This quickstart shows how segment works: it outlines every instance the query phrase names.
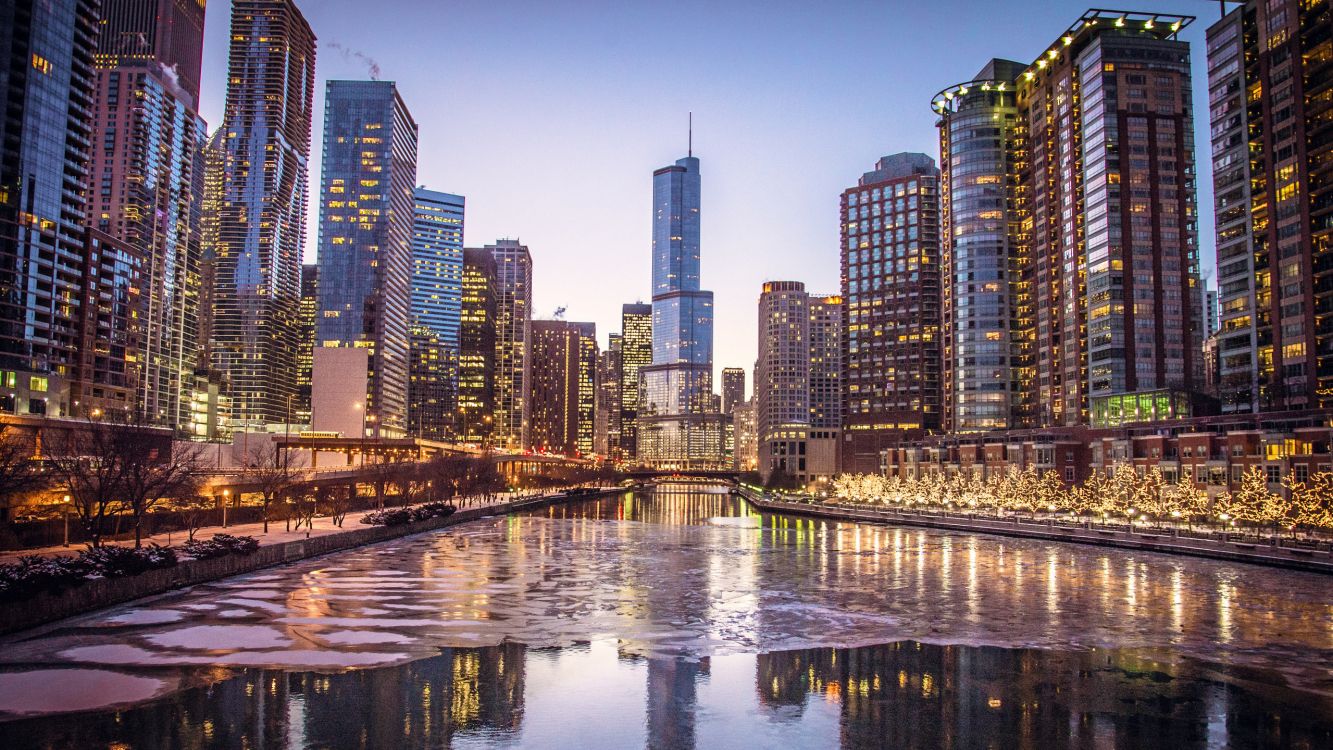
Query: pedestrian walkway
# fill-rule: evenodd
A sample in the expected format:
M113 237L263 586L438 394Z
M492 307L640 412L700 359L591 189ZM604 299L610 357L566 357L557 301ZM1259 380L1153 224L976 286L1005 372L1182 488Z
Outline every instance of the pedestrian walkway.
M303 523L300 529L289 530L285 519L270 520L268 533L264 532L262 522L205 527L197 530L195 540L206 540L219 533L241 536L254 536L262 546L323 536L361 527L360 519L374 509L347 513L341 526L335 525L332 516L317 516L308 530ZM67 547L59 545L0 552L0 565L16 562L19 557L33 555L56 555L75 556L86 547L80 542ZM501 493L487 498L479 497L457 498L451 501L460 509L483 507L536 496L531 493ZM143 545L155 544L170 546L183 544L189 537L184 530L153 535L143 539ZM109 546L133 546L134 540L130 539L103 542Z

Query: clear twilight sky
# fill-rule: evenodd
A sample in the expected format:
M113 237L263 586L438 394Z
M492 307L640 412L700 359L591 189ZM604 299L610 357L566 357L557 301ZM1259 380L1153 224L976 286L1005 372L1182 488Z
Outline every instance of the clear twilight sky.
M467 196L466 245L476 247L503 237L522 239L534 256L535 318L567 306L566 320L594 320L603 348L608 333L618 331L621 303L650 300L651 172L687 154L687 112L694 112L694 152L702 161L702 287L716 292L714 365L752 368L756 354L756 303L763 280L801 280L813 293L839 291L839 196L884 154L919 150L939 159L932 98L941 88L970 79L992 56L1031 62L1090 6L1084 3L1014 0L1005 3L903 0L801 2L713 0L296 0L319 40L306 262L316 258L324 80L368 78L373 61L382 80L394 80L419 126L418 185ZM1192 44L1203 273L1211 281L1214 263L1204 31L1220 17L1218 3L1201 0L1126 0L1111 5L1128 10L1196 15L1181 36ZM230 2L212 0L207 13L201 113L211 129L222 123Z

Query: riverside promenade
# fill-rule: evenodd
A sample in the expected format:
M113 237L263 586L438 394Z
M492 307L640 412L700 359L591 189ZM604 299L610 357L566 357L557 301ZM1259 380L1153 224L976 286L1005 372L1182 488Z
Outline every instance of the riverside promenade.
M129 577L95 579L73 588L55 593L43 593L24 601L0 607L0 635L13 633L133 600L228 577L352 548L431 531L488 517L535 509L559 502L587 499L625 491L618 487L570 489L533 496L508 496L462 508L449 516L394 526L364 525L358 522L365 513L348 514L342 527L333 526L327 517L307 537L305 531L284 531L270 522L270 534L256 533L261 546L253 553L198 560L188 559L173 567L149 571ZM214 527L195 536L206 539L214 533L248 534L262 531L261 524L250 524L225 528ZM76 550L56 546L45 550L46 554L73 554ZM41 554L43 550L26 550L22 554ZM176 534L176 542L184 542L184 534Z
M983 517L959 512L949 513L835 503L798 502L773 498L742 486L735 491L755 507L769 512L799 515L830 520L930 528L948 531L1002 535L1207 558L1329 574L1333 574L1333 552L1329 546L1313 547L1278 545L1266 539L1258 540L1238 534L1226 539L1201 538L1170 529L1145 528L1139 529L1105 528L1089 523L1058 523L1055 519L1039 520L1016 517Z

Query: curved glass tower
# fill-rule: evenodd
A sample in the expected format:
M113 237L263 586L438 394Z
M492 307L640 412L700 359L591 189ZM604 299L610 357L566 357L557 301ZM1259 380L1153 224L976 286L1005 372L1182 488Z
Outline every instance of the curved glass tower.
M1014 245L1019 230L1011 196L1016 179L1014 144L1019 123L1015 81L1024 65L996 58L971 81L953 86L937 94L932 105L940 119L943 238L942 263L947 277L942 285L946 371L943 414L946 430L966 432L1023 427L1029 411L1022 397L1031 391L1030 348L1022 333L1031 311L1024 271L1025 258Z

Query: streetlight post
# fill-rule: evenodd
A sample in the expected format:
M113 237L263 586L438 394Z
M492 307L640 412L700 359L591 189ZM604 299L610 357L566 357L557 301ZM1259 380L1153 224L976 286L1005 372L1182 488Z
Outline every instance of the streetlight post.
M222 527L227 528L227 511L229 503L230 489L224 489L223 492L222 517Z
M69 515L71 499L70 495L66 494L64 497L64 501L63 546L67 548L70 546L69 541Z

